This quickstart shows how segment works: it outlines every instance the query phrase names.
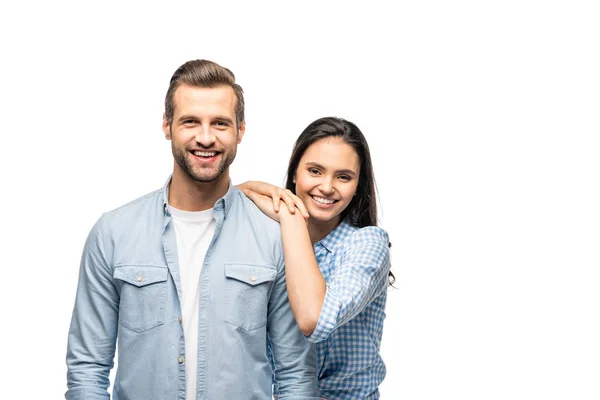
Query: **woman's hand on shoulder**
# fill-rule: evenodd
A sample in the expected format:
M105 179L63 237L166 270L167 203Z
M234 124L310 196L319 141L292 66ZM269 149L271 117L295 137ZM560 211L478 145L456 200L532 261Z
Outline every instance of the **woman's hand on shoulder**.
M282 201L291 214L295 214L296 209L300 210L302 216L307 220L309 216L307 209L300 198L299 198L289 190L263 182L255 181L248 181L235 187L239 189L249 198L252 200L261 211L273 219L279 222L279 217L278 215Z

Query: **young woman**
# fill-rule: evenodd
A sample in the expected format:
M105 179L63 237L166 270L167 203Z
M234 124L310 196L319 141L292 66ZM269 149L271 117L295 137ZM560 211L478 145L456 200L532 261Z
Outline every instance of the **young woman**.
M287 171L286 190L261 182L247 182L239 186L267 215L280 222L286 266L286 276L289 300L298 325L309 340L317 343L319 370L319 386L322 397L326 399L379 399L378 387L386 375L385 365L379 353L382 333L388 284L394 280L390 270L389 243L387 233L377 226L376 191L370 152L364 136L356 125L343 119L328 117L314 121L304 130L295 143ZM287 206L279 207L281 199Z

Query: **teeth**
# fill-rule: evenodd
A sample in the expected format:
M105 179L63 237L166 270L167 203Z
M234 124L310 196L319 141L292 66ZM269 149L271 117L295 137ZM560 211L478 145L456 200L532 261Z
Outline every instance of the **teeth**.
M207 157L211 157L216 155L216 152L210 152L200 151L196 151L193 153L197 156Z
M328 199L315 196L311 196L318 202L324 204L331 204L335 202L336 201L332 199Z

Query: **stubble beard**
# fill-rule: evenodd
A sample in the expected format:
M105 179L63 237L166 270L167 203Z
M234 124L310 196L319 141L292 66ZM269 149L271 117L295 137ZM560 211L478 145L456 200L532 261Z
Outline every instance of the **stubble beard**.
M191 156L187 150L173 148L173 155L176 162L185 173L194 180L201 183L208 183L213 182L220 178L236 157L236 151L230 152L224 152L219 154L220 160L217 165L213 164L209 165L197 165L191 160L192 154Z

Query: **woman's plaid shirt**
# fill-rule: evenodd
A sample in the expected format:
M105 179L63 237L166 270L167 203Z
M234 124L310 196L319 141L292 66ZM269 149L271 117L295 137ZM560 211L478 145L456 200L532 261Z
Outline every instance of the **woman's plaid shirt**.
M327 289L323 307L315 330L308 339L317 343L319 372L319 387L321 396L329 400L342 399L379 399L378 385L383 381L386 371L384 363L379 353L383 327L388 286L388 275L390 268L390 256L388 235L383 229L374 226L361 228L354 227L347 222L342 222L328 235L314 246L316 259L327 283Z

